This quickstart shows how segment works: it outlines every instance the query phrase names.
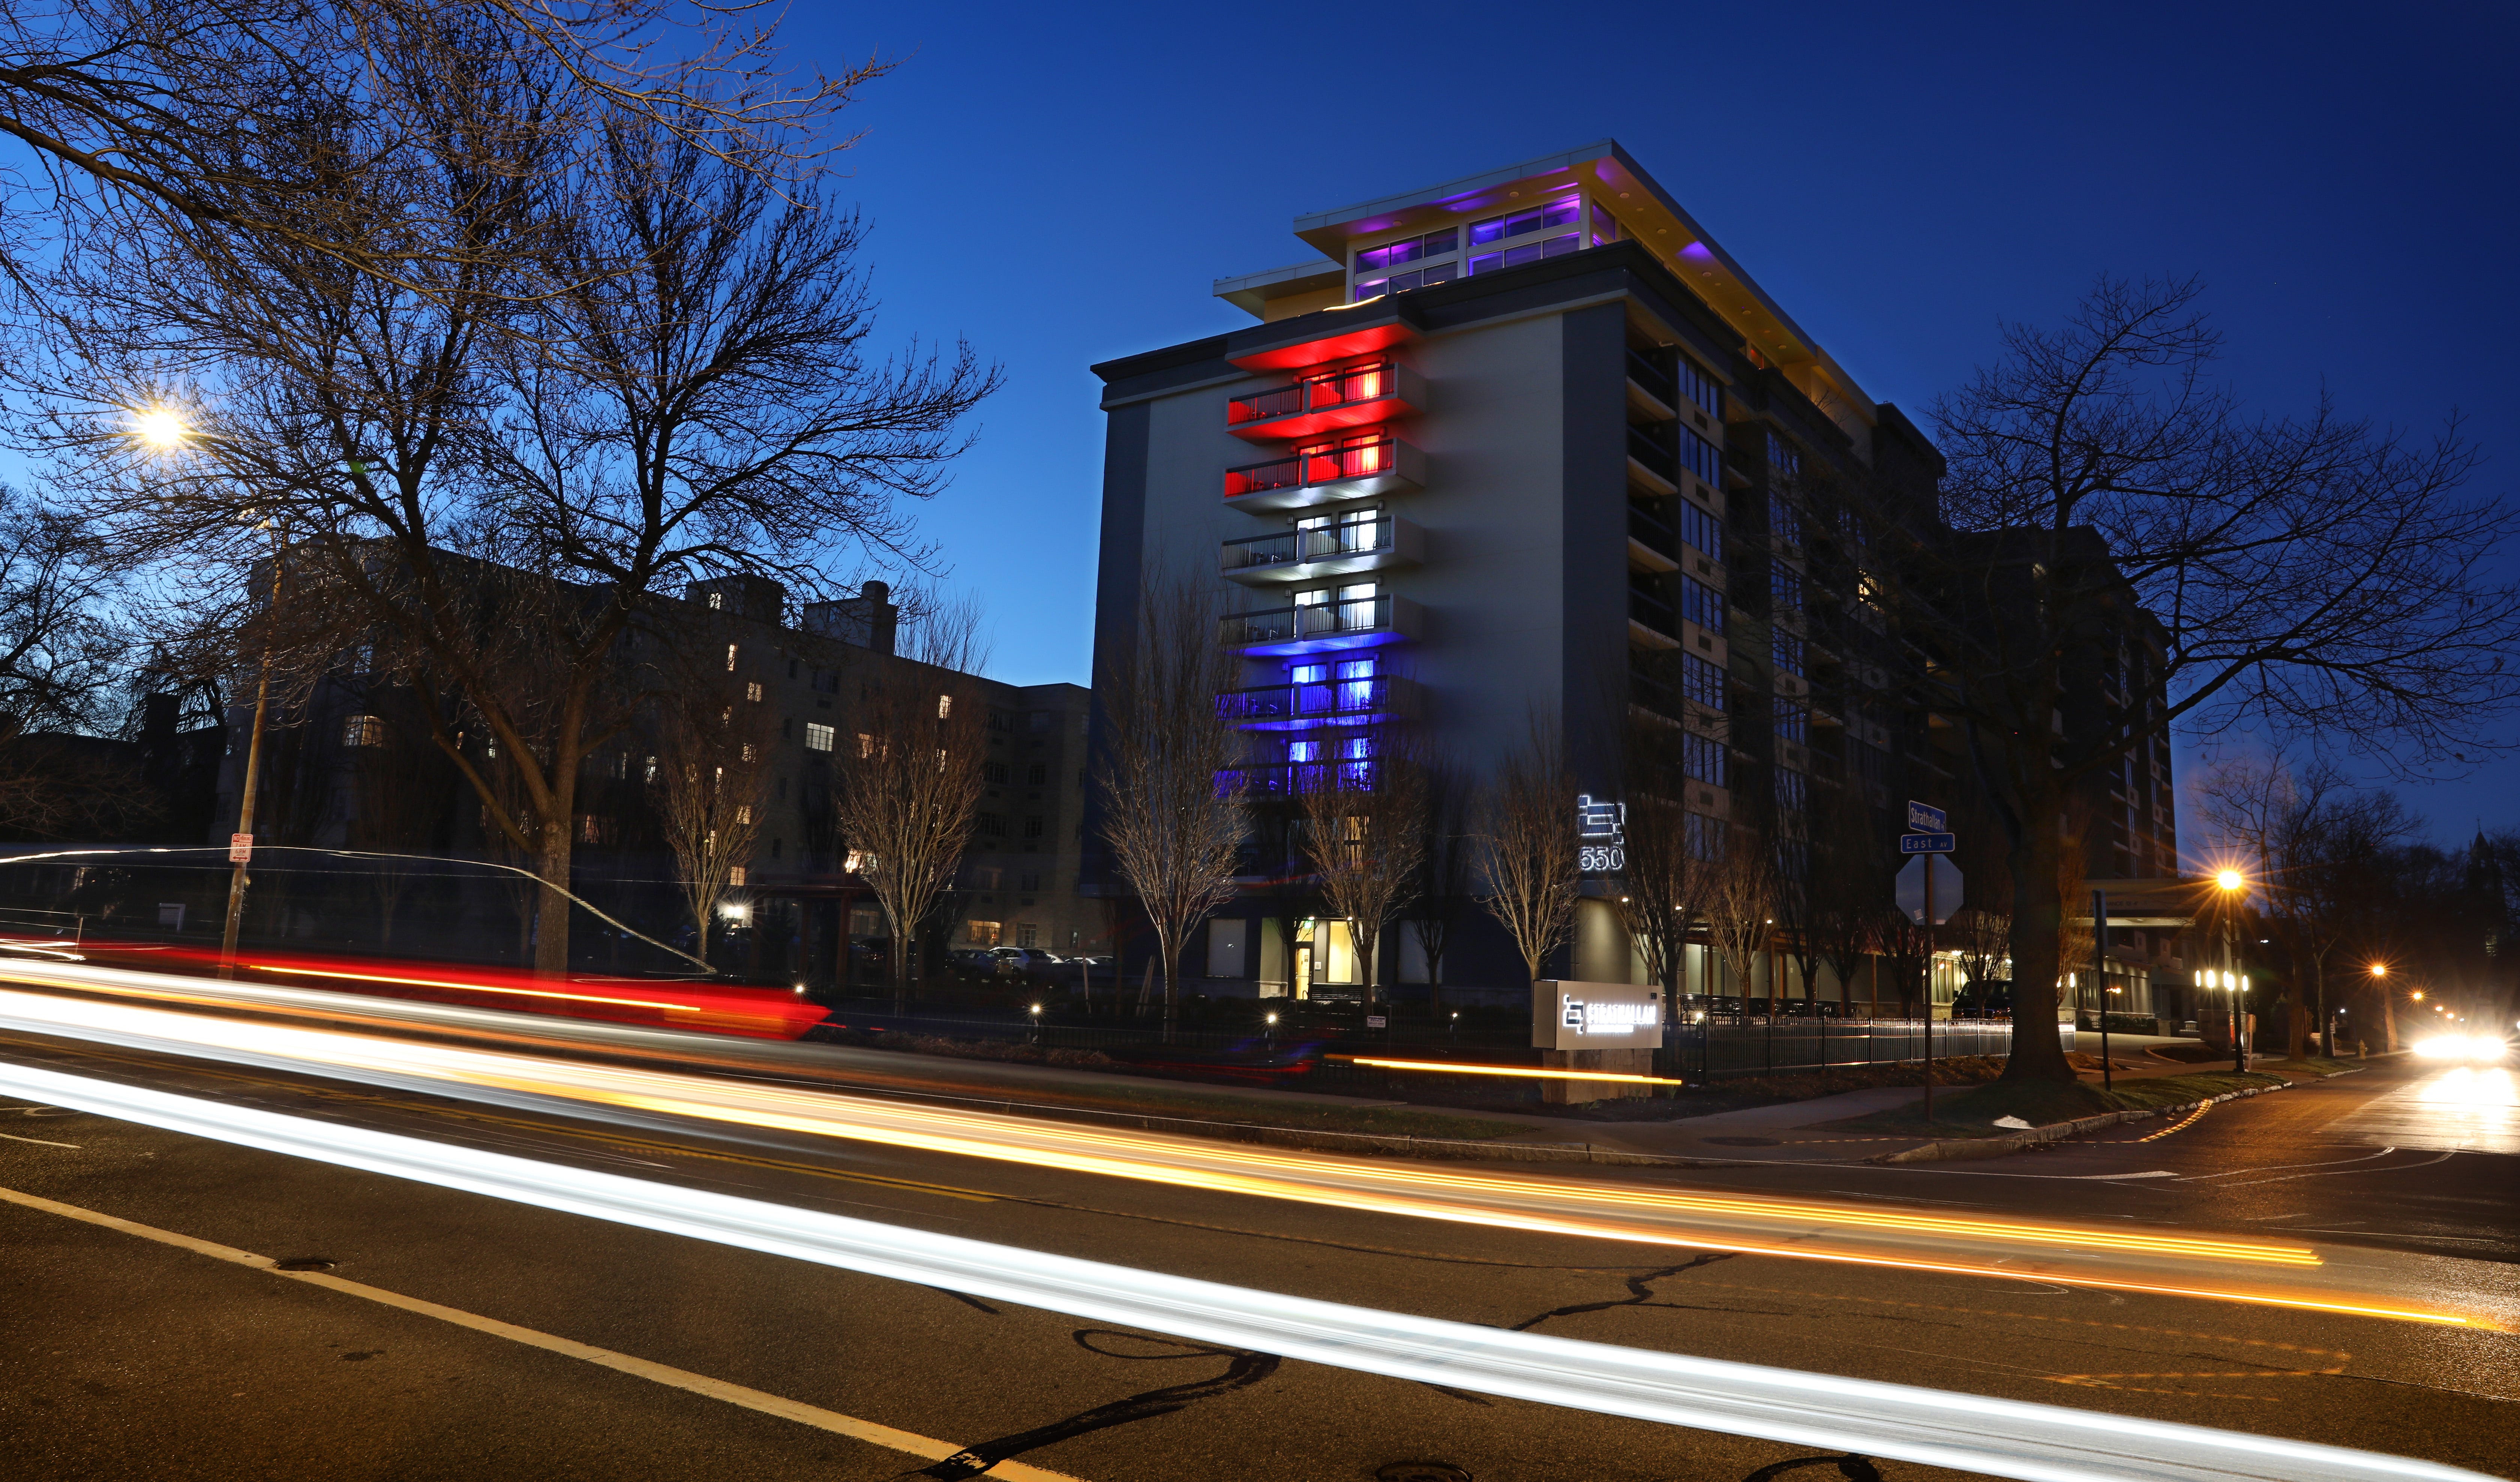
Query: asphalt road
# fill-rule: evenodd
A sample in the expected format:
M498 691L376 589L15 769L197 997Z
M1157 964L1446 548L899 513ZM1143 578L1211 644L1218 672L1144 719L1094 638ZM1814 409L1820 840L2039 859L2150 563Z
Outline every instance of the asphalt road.
M0 1203L0 1478L865 1478L970 1475L939 1456L963 1446L1074 1478L1480 1479L1491 1482L1936 1476L1909 1463L1830 1460L1761 1442L1609 1418L1081 1325L1072 1320L80 1115L0 1108L0 1188L147 1228L142 1234L19 1203ZM1662 1248L1444 1224L889 1148L759 1134L656 1133L134 1054L17 1040L0 1053L31 1063L990 1240L1328 1299L1639 1346L2278 1434L2427 1458L2506 1476L2520 1469L2520 1339L2300 1311ZM2442 1295L2520 1300L2520 1158L2408 1144L2432 1072L2397 1066L2226 1105L2164 1137L2157 1121L2044 1153L1963 1164L1600 1171L1596 1177L2161 1224L2237 1234L2307 1230L2417 1257ZM170 1237L324 1266L338 1285L311 1285L168 1241Z

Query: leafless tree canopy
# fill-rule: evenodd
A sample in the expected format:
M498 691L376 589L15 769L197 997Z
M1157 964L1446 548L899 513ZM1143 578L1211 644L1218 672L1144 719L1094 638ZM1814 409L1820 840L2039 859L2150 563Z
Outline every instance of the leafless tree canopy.
M589 87L556 32L523 46L499 25L556 22L557 11L446 7L358 35L362 57L398 77L428 126L330 99L320 77L275 74L299 90L282 148L327 163L302 179L244 171L225 187L293 230L207 231L188 205L137 188L107 195L20 306L44 350L20 378L39 412L20 429L27 450L53 459L90 522L134 561L154 561L199 599L192 619L225 625L305 680L355 646L378 645L428 694L457 697L429 711L433 738L480 792L490 831L529 848L542 879L565 885L578 767L632 712L601 691L681 619L675 593L698 577L756 575L823 596L830 571L869 559L911 563L899 502L933 495L964 439L959 426L996 379L968 353L875 355L855 219L790 183L734 113L692 100L584 113L560 105ZM266 527L281 531L296 600L238 602ZM193 428L183 452L154 451L130 436L135 416L170 407ZM548 971L566 966L567 902L556 889L542 899L537 961ZM520 807L465 753L467 732L502 748ZM356 244L359 261L307 242Z
M1694 923L1708 913L1716 872L1707 858L1719 824L1709 818L1692 821L1684 804L1688 782L1673 753L1677 741L1668 723L1640 718L1630 724L1626 746L1626 862L1623 914L1629 934L1642 954L1648 976L1664 988L1666 1022L1679 1022L1687 948Z
M1756 956L1772 944L1776 928L1777 873L1770 853L1749 830L1729 831L1725 850L1715 867L1708 912L1713 942L1728 968L1728 992L1747 1005L1757 984Z
M906 665L892 666L862 700L839 740L832 798L841 845L856 857L856 872L875 892L892 938L896 1012L907 1008L919 933L956 878L971 837L983 787L987 745L985 708L977 683L965 672ZM968 610L933 622L949 630L924 640L925 651L974 658Z
M337 234L320 221L345 175L366 173L411 150L432 151L467 120L446 109L447 84L472 66L516 69L540 77L532 122L579 145L530 161L497 157L483 163L520 180L564 175L590 147L585 122L605 115L638 119L777 184L808 180L845 140L826 128L855 88L889 69L878 60L834 75L785 76L774 24L750 24L738 9L669 0L335 0L242 5L230 0L68 0L0 11L0 129L41 163L40 200L11 217L74 221L89 211L141 208L195 239L251 237L287 252L417 287L416 265L463 259L480 247L457 231ZM11 241L0 253L14 267L29 260L28 243ZM306 130L319 116L342 124L329 140ZM409 204L434 217L425 198Z
M1560 734L1535 720L1525 741L1501 758L1481 799L1477 855L1482 906L1509 932L1524 962L1528 978L1536 983L1544 960L1571 938L1580 883L1575 810L1576 788Z
M2059 976L2059 813L2078 781L2116 767L2136 740L2167 722L2212 731L2238 725L2426 764L2481 756L2482 736L2520 696L2520 679L2503 657L2520 634L2520 593L2492 574L2515 514L2462 487L2476 461L2452 426L2423 440L2345 417L2322 399L2305 419L2254 417L2209 379L2218 344L2191 283L2100 281L2060 329L2010 328L2003 360L1935 405L1936 437L1949 462L1944 506L1956 534L1915 577L1903 630L1936 666L1920 700L1959 720L2012 846L2015 1019L2026 1026L2053 1019ZM2110 678L2104 722L2067 736L2053 728L2070 666L2095 667ZM2047 1034L2019 1037L2008 1077L2066 1080L2072 1072ZM2139 608L2155 615L2166 711L2149 706L2144 636Z
M1416 902L1421 883L1430 797L1429 770L1414 748L1400 741L1386 739L1384 752L1369 763L1333 763L1323 768L1323 784L1303 793L1306 821L1305 847L1317 870L1321 891L1334 913L1348 921L1362 965L1369 1003L1379 997L1379 945L1389 921Z
M1144 573L1129 656L1098 677L1098 700L1103 708L1102 746L1092 771L1102 831L1115 870L1138 896L1154 931L1163 984L1165 1038L1170 1038L1178 1021L1178 962L1192 931L1212 912L1233 897L1239 847L1248 827L1244 796L1236 782L1237 738L1218 713L1216 696L1232 686L1234 664L1218 640L1216 612L1201 591L1151 566Z
M724 683L709 684L703 663L684 665L686 684L659 700L653 720L656 771L650 787L650 808L677 868L677 882L696 924L695 956L705 960L716 911L742 871L748 868L764 822L766 764L772 730L766 706L737 697Z

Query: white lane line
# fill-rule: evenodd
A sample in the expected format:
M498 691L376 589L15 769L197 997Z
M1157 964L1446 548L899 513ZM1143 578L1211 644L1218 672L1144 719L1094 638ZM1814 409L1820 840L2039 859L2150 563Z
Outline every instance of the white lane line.
M47 1140L36 1139L8 1134L0 1134L0 1138L24 1143L82 1150L80 1145Z
M2268 1183L2293 1181L2315 1177L2330 1177L2373 1173L2391 1173L2427 1167L2455 1155L2460 1149L2452 1149L2420 1163L2377 1169L2342 1169L2332 1172L2318 1172L2286 1175L2276 1179L2260 1179L2223 1185L2225 1189L2251 1187ZM2394 1152L2396 1148L2385 1149Z
M2186 1176L2185 1182L2234 1177L2245 1173L2273 1172L2296 1168L2317 1168L2333 1167L2379 1158L2399 1150L2394 1145L2381 1147L2378 1151L2351 1157L2321 1162L2284 1165L2259 1165L2211 1173Z
M962 1453L962 1446L840 1414L750 1388L322 1273L278 1270L273 1258L1 1187L0 1201L100 1226L292 1280L315 1285L617 1370L644 1379L933 1461ZM1004 1460L990 1469L990 1476L1013 1482L1079 1482L1067 1474Z

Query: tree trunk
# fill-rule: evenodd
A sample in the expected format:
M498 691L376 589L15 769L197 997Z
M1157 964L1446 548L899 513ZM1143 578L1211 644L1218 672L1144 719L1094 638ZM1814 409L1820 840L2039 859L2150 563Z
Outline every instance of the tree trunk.
M569 900L565 892L570 879L571 843L565 794L557 796L562 813L544 822L542 847L536 869L541 877L534 943L534 971L541 976L565 977L569 966Z
M1159 925L1157 951L1161 966L1162 1002L1160 1040L1168 1045L1174 1042L1177 1022L1177 951L1172 933Z
M2074 1084L2077 1075L2062 1051L2057 1024L2061 914L2057 885L2062 847L2054 823L2060 811L2053 789L2025 790L2021 822L2023 835L2009 852L2014 903L2009 932L2012 963L2012 1045L2002 1082ZM2041 767L2048 763L2044 752L2030 759Z

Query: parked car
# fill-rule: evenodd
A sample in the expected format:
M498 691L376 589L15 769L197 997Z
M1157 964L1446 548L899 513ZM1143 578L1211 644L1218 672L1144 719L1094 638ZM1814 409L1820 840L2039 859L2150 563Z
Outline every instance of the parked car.
M1032 978L1048 976L1058 971L1060 961L1057 956L1041 949L1017 947L1000 947L990 950L997 966L996 970L1002 975Z

